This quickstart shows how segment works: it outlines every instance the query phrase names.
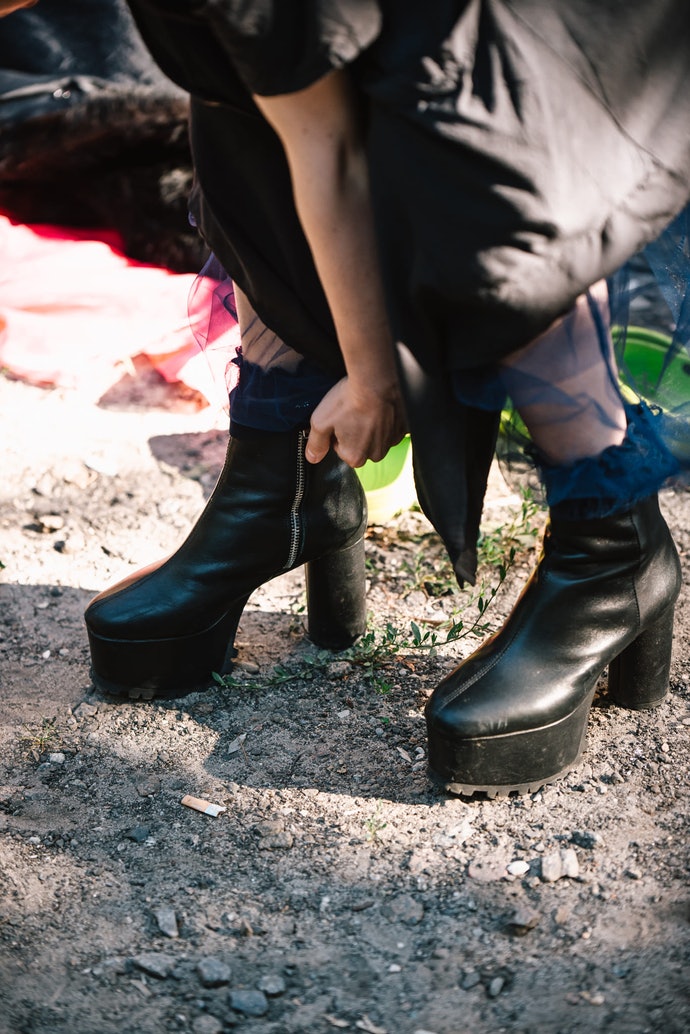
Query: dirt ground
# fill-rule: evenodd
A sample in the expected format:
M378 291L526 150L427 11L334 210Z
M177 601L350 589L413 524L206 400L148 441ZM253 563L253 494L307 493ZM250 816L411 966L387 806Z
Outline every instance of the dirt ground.
M0 1031L15 1034L155 1034L159 1032L301 1034L366 1031L372 1034L592 1034L685 1034L690 1028L690 895L688 889L688 736L690 732L690 496L682 487L664 491L662 503L681 550L686 582L678 607L670 699L655 712L631 713L609 706L603 692L592 710L588 747L579 767L558 784L526 797L491 800L451 798L428 778L422 708L439 678L478 642L471 634L436 653L414 648L411 624L440 638L459 613L468 628L476 615L468 594L452 593L437 541L421 515L412 511L370 531L368 550L371 632L360 648L343 657L318 653L304 637L302 574L284 576L254 595L241 622L233 684L174 700L117 704L96 694L90 683L83 610L91 595L125 573L175 548L212 488L225 448L224 416L132 381L105 406L72 392L45 391L0 377L0 426L2 434L0 636ZM538 516L520 517L520 499L495 473L488 499L484 575L491 586L512 544L516 560L482 623L500 621L532 564ZM188 793L225 807L215 819L180 805Z

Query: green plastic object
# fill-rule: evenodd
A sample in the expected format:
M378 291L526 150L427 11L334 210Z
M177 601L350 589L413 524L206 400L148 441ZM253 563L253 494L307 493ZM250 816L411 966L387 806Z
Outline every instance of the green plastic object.
M381 461L375 462L368 460L361 468L357 468L357 473L366 495L369 514L369 524L384 524L397 513L411 507L416 501L416 495L412 467L412 456L409 436L405 436L397 445L393 446Z
M631 326L627 328L622 364L624 368L628 370L639 393L646 401L654 403L665 410L671 411L690 402L690 360L684 352L675 354L664 370L664 362L672 342L670 337L664 334L638 327Z

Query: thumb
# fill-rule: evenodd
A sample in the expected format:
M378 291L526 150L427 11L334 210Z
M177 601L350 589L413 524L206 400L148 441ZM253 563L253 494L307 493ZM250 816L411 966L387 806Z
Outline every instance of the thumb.
M312 426L310 430L305 452L306 459L311 463L315 464L321 461L327 454L331 446L331 435L330 431L321 431L317 430Z

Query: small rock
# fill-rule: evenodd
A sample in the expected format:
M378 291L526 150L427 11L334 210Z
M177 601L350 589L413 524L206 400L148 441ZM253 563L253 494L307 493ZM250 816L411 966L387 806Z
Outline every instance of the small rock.
M42 533L53 533L63 529L65 525L65 521L64 517L58 514L44 514L39 519Z
M258 989L270 997L276 997L285 993L286 987L286 983L282 976L278 974L267 974L260 979L257 984Z
M495 976L490 982L487 987L487 995L491 998L496 998L501 992L505 984L504 978L500 976Z
M285 827L285 824L283 819L279 817L267 819L258 823L255 828L257 833L262 837L273 835L283 831Z
M192 1026L193 1034L222 1034L225 1025L216 1017L209 1014L202 1014L194 1019Z
M155 911L154 914L159 930L167 937L172 938L179 938L179 932L177 920L174 909L170 908L162 908Z
M561 862L562 866L562 875L566 877L574 879L578 877L580 870L579 863L576 852L573 848L565 848L560 851Z
M139 969L148 975L160 979L164 979L170 975L175 966L176 961L174 957L163 953L157 953L151 952L132 957L131 962Z
M64 765L66 760L66 755L61 752L49 753L48 760L51 764Z
M382 910L383 914L392 921L397 921L402 922L408 925L415 925L422 921L424 913L423 905L410 895L402 894L388 901L383 905Z
M159 778L155 776L151 776L138 783L136 787L137 793L141 796L150 796L159 792L161 787L161 782Z
M642 877L642 872L635 868L629 868L625 870L625 875L629 878L635 880L640 880Z
M209 988L216 988L228 984L231 977L231 970L229 966L221 960L211 956L200 959L196 967L197 974L203 986Z
M507 874L514 876L521 876L529 872L529 863L523 860L517 860L509 863L506 867Z
M98 706L90 704L84 701L83 701L75 707L72 712L75 718L80 719L86 719L95 717L98 712Z
M138 843L142 843L146 841L150 835L150 831L149 827L142 825L138 825L130 829L126 834L126 838Z
M552 852L541 857L541 878L543 882L554 882L561 878L563 874L561 857L560 852Z
M230 992L229 1001L232 1009L247 1016L260 1017L267 1013L269 1006L268 999L262 991L249 989L246 990L239 990Z
M469 970L464 973L460 985L461 989L466 991L471 989L478 985L481 981L480 974L474 970Z
M540 915L535 911L526 907L517 909L507 924L510 932L516 936L523 936L536 927L540 921Z

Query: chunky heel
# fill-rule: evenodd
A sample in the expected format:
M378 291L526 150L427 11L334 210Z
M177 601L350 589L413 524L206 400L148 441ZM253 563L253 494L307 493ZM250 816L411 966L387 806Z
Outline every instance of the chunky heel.
M656 622L647 628L609 664L608 689L609 698L621 706L635 710L652 709L664 701L668 691L673 633L674 607L670 606Z
M206 688L210 683L214 672L223 672L227 654L233 643L241 615L249 596L235 602L229 610L210 627L199 632L167 638L140 640L129 640L112 639L88 629L92 662L91 676L97 688L109 694L147 700L163 695L174 695L182 689L186 692Z
M319 647L338 651L348 648L364 633L366 625L365 582L365 548L363 537L350 546L306 563L306 580L308 615L308 636Z

